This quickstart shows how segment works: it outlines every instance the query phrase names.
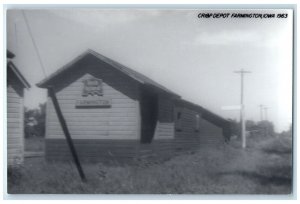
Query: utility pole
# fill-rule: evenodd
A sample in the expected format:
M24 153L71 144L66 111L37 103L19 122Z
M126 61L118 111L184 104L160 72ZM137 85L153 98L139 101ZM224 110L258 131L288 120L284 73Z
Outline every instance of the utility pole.
M264 107L265 115L265 120L268 120L268 113L267 110L268 112L268 107Z
M234 71L234 73L237 73L241 75L241 104L240 115L241 131L242 144L242 148L245 148L246 146L246 142L245 125L245 117L244 96L243 94L244 90L244 74L251 73L250 71L246 71L242 69L238 71Z
M265 125L264 130L265 128L265 136L268 136L269 135L268 126L268 112L267 114L268 107L264 107L265 117Z
M260 110L260 120L263 121L263 107L265 107L261 104L260 106L259 104Z

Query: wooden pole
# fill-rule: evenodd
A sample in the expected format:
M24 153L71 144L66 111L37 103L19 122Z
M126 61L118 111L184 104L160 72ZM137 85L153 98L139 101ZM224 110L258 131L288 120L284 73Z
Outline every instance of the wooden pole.
M265 115L265 120L268 120L268 113L267 110L268 112L268 107L264 107Z
M240 115L241 119L241 123L242 139L242 148L245 148L246 146L246 141L245 128L244 111L244 91L243 93L244 87L244 73L242 69L241 74L241 112L240 110L241 116Z
M235 71L235 73L237 73L241 75L241 105L240 116L241 130L242 144L242 148L245 148L246 146L246 137L245 119L245 115L244 98L244 74L248 73L252 73L248 71L244 71L242 68L240 71Z
M85 182L86 180L85 175L83 171L79 160L70 134L65 120L62 113L58 102L56 96L55 92L53 88L54 87L48 87L49 94L51 98L56 112L60 123L64 133L69 147L74 161L76 165L78 171L82 181Z
M260 120L263 121L263 108L264 106L263 105L259 105L260 109Z

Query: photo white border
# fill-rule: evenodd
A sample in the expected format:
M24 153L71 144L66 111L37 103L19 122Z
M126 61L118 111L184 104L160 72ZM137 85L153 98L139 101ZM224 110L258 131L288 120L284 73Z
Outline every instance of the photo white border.
M228 1L204 0L206 1L189 0L185 1L181 0L174 0L171 5L169 0L140 1L136 0L126 1L117 0L105 1L101 1L91 0L79 1L81 0L74 0L50 1L46 0L42 2L37 0L31 1L12 0L10 1L6 1L1 5L3 14L1 16L1 21L3 30L2 35L2 56L3 67L6 68L6 37L5 30L6 24L5 13L7 8L71 8L83 8L81 7L90 8L94 7L103 8L156 8L181 8L186 9L190 8L203 9L240 9L244 8L249 9L263 9L270 8L277 9L281 8L288 9L294 9L294 91L293 99L294 103L293 112L294 136L294 142L293 146L294 152L294 162L293 195L289 196L283 195L133 195L135 194L127 195L74 195L70 194L64 195L37 195L33 194L27 195L8 195L5 193L6 189L4 185L0 187L5 200L63 200L226 200L232 202L229 200L251 200L255 199L262 200L267 200L274 199L279 201L283 199L297 199L298 192L297 185L298 181L297 174L297 152L296 145L300 142L296 139L297 133L297 97L297 56L297 33L298 17L297 13L298 7L298 2L294 0L281 1L277 0L256 0L243 2L236 0ZM0 123L3 135L6 133L6 123L4 118L6 115L6 86L5 69L1 69L0 76L3 85L0 91L1 96L3 97L0 103L1 107L0 112L4 117L0 117ZM4 177L6 170L6 156L3 155L2 171L1 173L3 182L6 186L6 177ZM0 147L4 152L4 143L1 143Z

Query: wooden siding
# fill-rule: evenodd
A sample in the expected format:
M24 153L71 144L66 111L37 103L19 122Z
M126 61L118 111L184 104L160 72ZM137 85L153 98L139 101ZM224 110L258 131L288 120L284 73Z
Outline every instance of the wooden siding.
M100 139L102 140L96 139L74 139L73 141L79 157L81 161L100 161L104 159L111 159L120 158L124 159L133 157L136 155L138 140L118 140ZM46 146L45 144L46 152L46 160L71 160L71 154L66 142L66 140L62 139L46 139Z
M175 149L193 149L198 148L203 145L217 145L223 143L224 141L223 131L221 127L219 127L208 121L203 118L200 112L191 109L186 107L180 106L176 106L174 111L175 125L175 144L176 142ZM180 111L180 117L178 120L177 115ZM200 117L197 120L197 114Z
M161 93L158 98L158 119L155 131L154 140L169 139L173 139L174 137L174 130L173 111L173 106L174 108L173 102L170 96L163 96Z
M13 165L18 164L23 162L24 140L24 127L23 104L23 89L16 84L11 81L7 88L7 157L8 165Z
M108 68L97 66L83 69L90 73L78 72L72 72L73 78L69 78L65 81L70 81L69 84L59 84L56 88L57 98L63 114L66 120L72 138L77 139L132 139L136 140L139 139L139 104L137 100L138 96L138 85L121 74L115 73L111 73ZM92 76L103 80L103 97L112 101L111 107L99 108L76 108L75 105L76 100L81 98L83 87L82 81ZM47 106L47 117L46 138L51 139L55 139L64 138L64 134L60 125L50 97L48 97ZM59 87L63 85L63 89ZM66 83L64 80L62 83Z
M203 145L218 145L223 143L225 139L223 135L223 129L220 127L219 127L204 119L202 119L200 125L200 132L199 130L200 138L200 144Z
M199 132L195 130L197 129L196 121L196 117L197 113L198 115L200 114L195 111L191 110L185 107L176 107L174 112L175 124L176 129L175 130L175 149L178 150L189 150L198 148L200 143L199 140ZM177 113L180 112L180 116L181 115L179 119L177 117Z
M174 123L159 122L159 120L156 125L155 131L154 140L167 139L173 139L174 137Z
M136 140L110 140L102 139L104 140L92 139L74 139L73 141L79 157L81 161L86 162L94 162L108 160L121 160L128 161L128 159L139 158L147 154L161 158L167 158L171 156L174 150L174 140L157 140L149 144L142 144ZM72 160L71 155L65 139L46 139L46 159L52 161L68 160Z
M50 77L43 86L52 85L57 95L57 98L71 135L73 139L80 158L93 161L103 158L132 158L142 155L146 152L150 152L159 156L170 155L176 150L181 150L186 151L199 148L201 144L212 143L218 143L223 140L222 133L222 129L205 120L201 115L202 109L182 101L176 103L175 97L167 92L160 90L151 83L144 83L136 78L134 72L128 72L121 67L117 69L112 68L117 65L109 62L104 62L91 55L88 55L80 60L68 66L68 71L63 71L53 77ZM51 160L70 159L70 152L51 100L48 96L47 106L46 127L46 157ZM103 81L103 97L111 101L111 107L93 108L76 108L75 104L77 99L82 99L83 81L91 77L95 77ZM142 126L147 123L144 116L148 116L141 110L146 110L146 113L157 113L151 123L151 136L150 140L141 145L142 133L150 132ZM146 88L149 92L148 99L143 93ZM182 113L179 120L176 115L178 111ZM153 103L142 103L147 102L154 98ZM152 107L155 112L151 109L147 108L147 104Z

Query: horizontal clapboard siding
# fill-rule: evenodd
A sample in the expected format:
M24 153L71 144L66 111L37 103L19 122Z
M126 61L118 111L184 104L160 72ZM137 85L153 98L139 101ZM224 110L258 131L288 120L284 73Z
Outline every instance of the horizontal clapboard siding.
M16 91L17 86L16 85L12 86L10 84L7 88L7 155L8 165L13 165L24 162L23 161L23 151L24 147L23 130L24 126L23 125L23 100L21 96L17 93L23 92L22 88L20 86L20 90Z
M138 85L118 74L112 74L104 68L96 67L97 70L93 70L93 74L92 76L103 80L102 86L103 88L103 98L111 100L111 107L95 108L76 108L75 105L77 99L83 99L82 95L83 85L82 81L91 77L91 74L84 74L61 89L57 89L57 98L71 135L75 139L124 139L135 140L139 138L139 117L139 103L137 99L138 95ZM52 102L51 98L48 98L47 107L47 124L46 137L49 139L54 139L65 138L54 108Z
M123 121L119 122L111 121L105 121L101 122L97 121L88 121L90 122L84 121L74 121L70 120L69 122L68 120L68 125L71 126L78 126L82 125L86 126L90 126L101 125L99 126L105 125L125 126L123 125L127 126L136 125L136 122L134 121ZM58 126L60 125L59 122L51 122L50 125L54 126Z
M204 119L202 119L201 122L199 134L200 134L200 142L201 144L210 145L216 145L221 144L224 142L223 129L215 125Z
M221 128L215 125L201 117L201 113L186 107L175 107L175 116L176 118L177 112L181 113L180 119L175 118L175 124L176 129L175 133L176 143L176 148L179 149L181 148L186 149L194 149L200 146L205 146L210 145L210 146L222 144L224 141L223 133ZM196 125L197 121L196 119L196 115L199 115L199 129L200 130L196 131Z
M118 159L122 160L131 159L142 156L145 152L149 151L158 158L170 157L174 154L175 141L170 139L160 140L156 140L149 144L142 144L137 140L114 140L104 139L100 140L84 139L74 139L73 141L80 160L84 162L96 162L98 161ZM70 160L72 159L70 151L67 145L66 140L62 139L46 139L46 159L51 161Z
M198 137L198 132L196 132L196 115L198 114L197 112L184 107L182 108L176 109L177 111L175 114L176 116L178 111L179 113L180 111L181 115L179 119L175 118L175 123L179 123L174 126L179 127L181 128L177 129L175 137L178 139L189 140L189 138L194 138Z
M100 140L96 139L97 140L89 139L74 139L73 141L79 157L81 161L100 161L104 159L121 159L132 158L136 156L138 148L138 144L139 144L137 140L116 140L104 139ZM63 139L46 139L46 156L47 160L64 160L71 159L70 151L65 140Z
M154 134L154 140L167 139L173 139L174 137L174 123L159 122L159 120L156 125L155 134L154 132L155 136Z

